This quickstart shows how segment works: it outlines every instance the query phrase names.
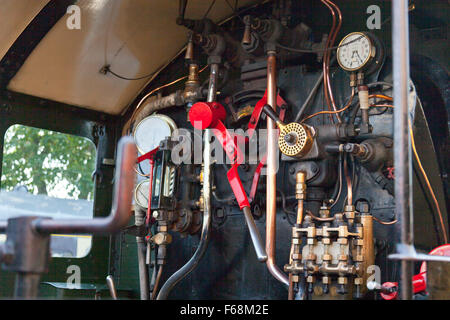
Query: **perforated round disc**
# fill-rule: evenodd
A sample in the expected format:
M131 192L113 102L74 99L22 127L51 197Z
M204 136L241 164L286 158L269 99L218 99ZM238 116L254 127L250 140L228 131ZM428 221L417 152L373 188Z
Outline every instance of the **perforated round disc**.
M309 151L310 143L311 138L309 133L305 127L298 123L293 123L288 124L282 128L279 137L278 142L280 150L282 153L288 156L298 156L303 154ZM293 141L288 142L285 138L286 135L290 135L294 138Z

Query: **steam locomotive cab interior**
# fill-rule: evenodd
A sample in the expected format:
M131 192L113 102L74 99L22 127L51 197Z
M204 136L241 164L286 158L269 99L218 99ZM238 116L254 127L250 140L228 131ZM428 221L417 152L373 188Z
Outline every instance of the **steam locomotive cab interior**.
M130 0L2 0L0 41L0 263L0 298L191 300L341 300L450 299L449 191L448 180L449 157L448 22L449 3L445 1L225 0L200 1Z

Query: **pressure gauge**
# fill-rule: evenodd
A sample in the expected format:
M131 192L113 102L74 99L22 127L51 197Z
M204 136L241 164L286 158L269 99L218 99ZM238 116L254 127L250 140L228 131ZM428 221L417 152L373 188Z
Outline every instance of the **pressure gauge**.
M149 180L144 180L139 183L136 187L134 193L134 199L136 204L140 207L146 209L148 208L149 192Z
M147 117L140 122L139 122L135 129L133 135L138 150L142 155L154 149L159 146L160 142L166 138L172 135L173 131L177 129L176 125L172 119L164 115L158 114Z
M381 63L384 57L384 51L380 41L371 33L363 32L353 32L344 37L339 44L337 51L337 60L342 69L350 72L363 71L367 73L373 72L374 67L381 66Z

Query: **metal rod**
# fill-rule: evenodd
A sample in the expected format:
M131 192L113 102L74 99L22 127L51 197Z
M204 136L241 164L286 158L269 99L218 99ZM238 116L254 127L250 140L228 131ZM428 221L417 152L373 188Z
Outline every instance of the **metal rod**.
M397 242L397 253L411 254L415 252L413 244L413 224L412 201L412 163L410 139L408 128L409 64L409 37L408 33L409 29L408 16L408 0L394 0L392 3L392 40L393 74L394 85L393 89L395 106L394 113L394 165L396 169L395 190L395 200L396 212L398 219L396 226ZM401 276L399 288L400 292L400 298L404 300L412 299L413 295L412 281L413 271L413 265L411 261L405 260L401 260Z
M137 247L138 267L139 273L140 295L141 300L149 300L150 296L149 294L150 290L149 285L149 275L148 268L146 262L146 253L147 247L145 237L141 236L137 236L136 239ZM145 222L146 214L146 210L137 206L135 209L135 225L139 228L144 226Z
M219 69L219 64L214 63L210 65L210 70L209 83L207 97L207 102L213 102L216 100L217 90L217 85Z
M289 283L288 277L279 269L275 262L276 240L276 179L278 155L277 132L275 122L269 117L267 117L267 146L267 160L266 195L267 199L266 204L266 239L267 267L269 271L274 277L288 287ZM276 81L276 56L274 51L268 51L267 68L267 90L268 104L276 111L277 88Z
M117 293L113 277L110 275L108 275L106 279L106 282L110 292L111 296L113 300L118 300Z
M147 247L145 237L141 236L137 236L136 239L137 247L138 267L139 273L140 295L141 300L149 300L150 296L149 294L150 290L149 285L149 275L148 268L146 262L146 253ZM145 222L146 214L146 210L137 206L135 209L135 224L138 228L144 226Z
M194 254L186 264L176 272L165 282L158 295L156 300L166 300L174 287L190 273L195 269L204 255L208 246L211 232L211 218L212 220L211 208L211 141L213 133L209 128L204 131L203 171L203 220L201 236L199 244ZM207 101L212 102L216 100L217 86L217 82L219 66L218 64L211 64L210 69L210 74Z
M166 300L172 289L183 279L196 268L205 253L209 243L211 228L211 220L212 216L211 211L211 199L210 197L211 191L211 139L212 133L210 129L205 129L204 139L205 145L204 152L203 185L203 198L204 204L202 229L201 238L198 246L194 254L188 262L167 280L161 289L157 297L157 300Z
M119 142L117 157L113 202L111 212L109 216L104 218L95 218L91 220L81 219L67 219L63 220L41 219L35 219L34 224L35 230L42 233L58 233L87 234L91 233L106 234L117 232L127 224L131 216L132 193L135 181L135 176L134 167L136 163L137 154L136 147L131 137L123 137Z
M32 299L36 299L38 295L38 291L41 275L42 274L36 273L37 274L32 273L28 273L18 272L16 278L15 287L15 291L14 295L15 299L24 299L28 300Z
M255 251L257 258L260 262L264 262L267 261L267 256L263 242L252 215L250 207L244 207L243 212L251 238Z

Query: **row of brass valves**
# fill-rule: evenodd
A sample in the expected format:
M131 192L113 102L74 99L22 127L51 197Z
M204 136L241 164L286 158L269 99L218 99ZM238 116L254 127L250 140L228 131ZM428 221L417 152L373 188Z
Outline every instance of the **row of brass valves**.
M354 227L351 227L349 222L342 213L336 213L333 222L315 222L311 216L306 216L301 227L295 226L293 230L293 242L294 248L290 265L285 265L285 271L294 275L305 274L309 292L313 291L314 284L318 276L322 276L323 293L328 293L332 277L337 277L338 292L343 294L347 292L349 278L353 279L356 290L356 295L359 296L365 276L366 267L373 263L373 245L371 217L369 214L362 214L354 218ZM329 218L329 209L324 205L320 211L320 219ZM306 237L306 243L303 249L303 260L299 248L302 236ZM321 257L317 257L315 253L318 246L323 247ZM331 260L338 260L334 265ZM351 249L354 254L349 254ZM333 246L335 252L331 252Z

